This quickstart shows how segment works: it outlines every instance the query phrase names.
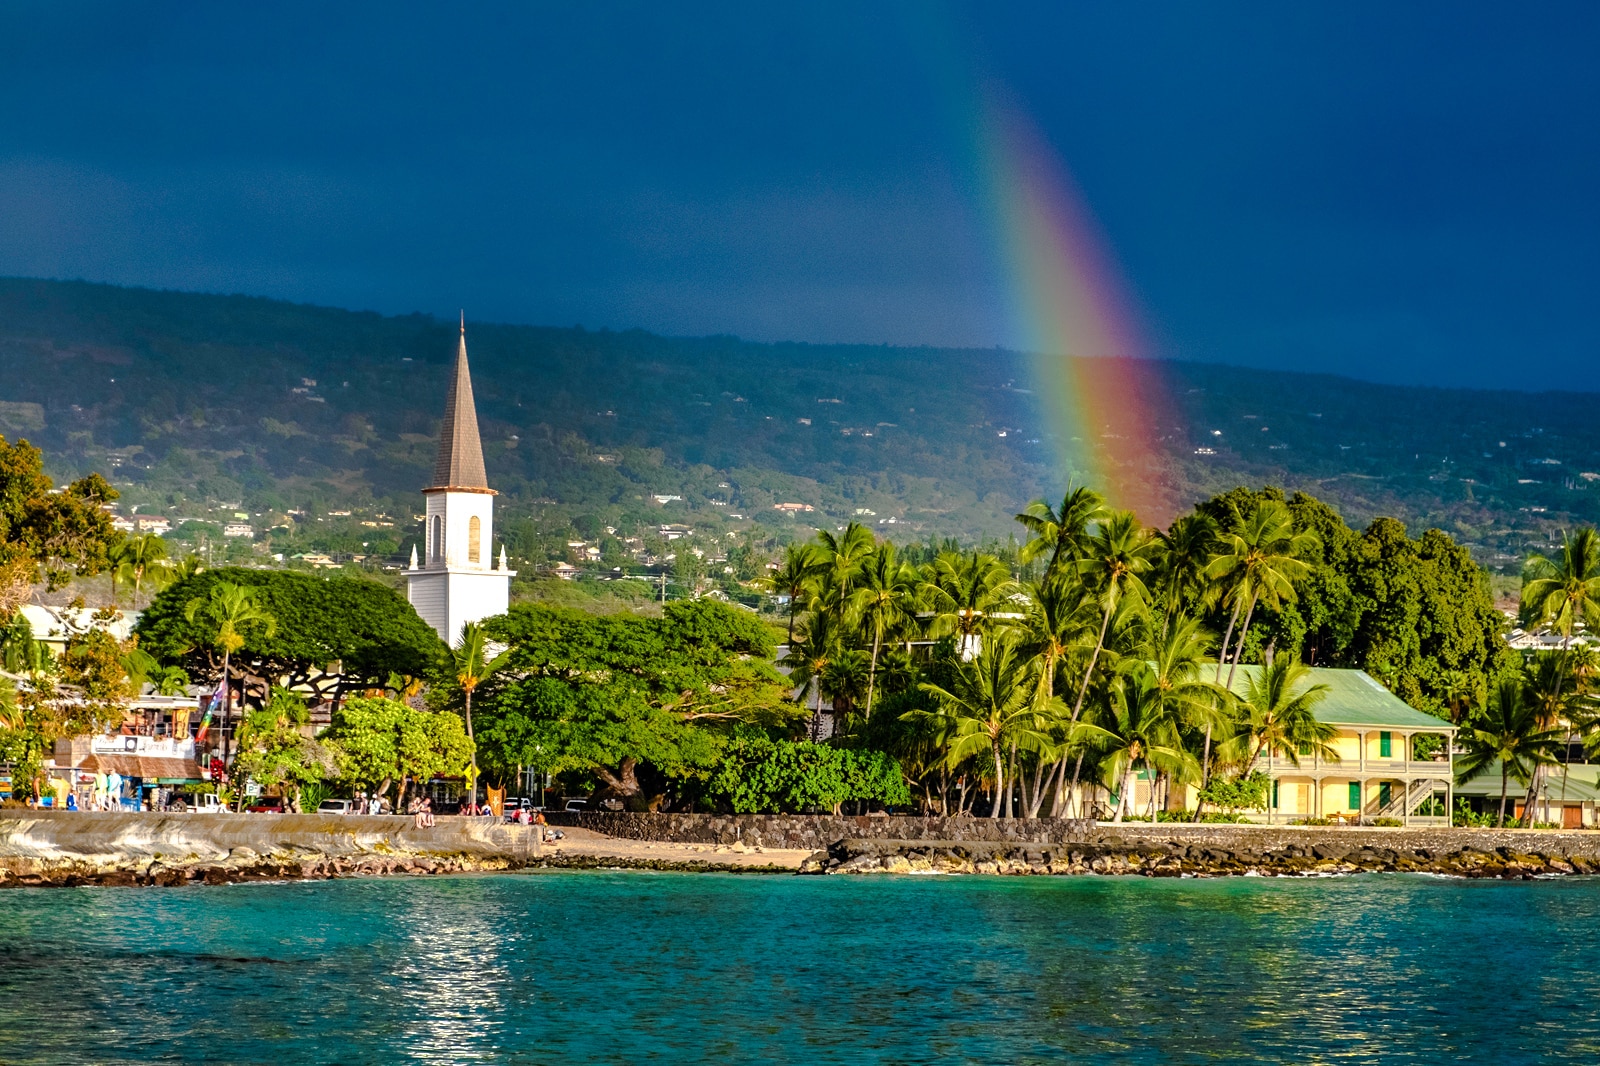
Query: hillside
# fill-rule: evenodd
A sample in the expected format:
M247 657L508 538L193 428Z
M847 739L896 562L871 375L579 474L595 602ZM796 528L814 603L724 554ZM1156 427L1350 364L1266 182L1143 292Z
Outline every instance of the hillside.
M469 322L469 340L489 474L502 491L506 529L533 555L531 539L611 524L624 531L672 522L703 529L835 525L861 512L897 538L1007 536L1010 515L1030 497L1061 491L1050 427L1031 394L1028 359L1012 352L779 344ZM421 315L389 317L266 300L128 289L86 283L9 279L0 281L0 431L42 445L56 475L103 469L141 511L201 518L248 512L260 526L348 511L377 551L401 550L428 471L456 325ZM1159 365L1174 405L1158 473L1181 504L1240 483L1302 487L1334 503L1352 523L1383 513L1453 531L1489 563L1505 563L1565 521L1600 519L1600 438L1590 395L1419 389L1198 364ZM792 518L773 509L780 502L815 507Z

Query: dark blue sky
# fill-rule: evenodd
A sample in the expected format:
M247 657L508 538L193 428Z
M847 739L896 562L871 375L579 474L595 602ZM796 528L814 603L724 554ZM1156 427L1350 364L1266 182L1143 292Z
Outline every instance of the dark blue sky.
M1600 5L1347 4L819 5L534 4L92 5L42 2L0 4L0 272L266 295L389 312L420 310L518 322L821 341L1011 345L1027 334L1008 318L1007 282L975 142L979 84L999 85L1070 169L1113 249L1162 355L1411 382L1600 389Z

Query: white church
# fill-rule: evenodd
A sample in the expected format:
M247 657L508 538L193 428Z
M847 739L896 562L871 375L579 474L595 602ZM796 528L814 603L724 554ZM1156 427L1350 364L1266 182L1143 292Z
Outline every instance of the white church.
M497 566L493 550L493 499L496 493L487 482L469 369L463 321L454 371L448 391L440 442L430 486L423 490L426 500L424 551L420 562L414 545L407 575L409 600L422 619L432 626L449 645L455 646L464 625L507 612L511 579L516 573L508 569L504 548L500 549Z

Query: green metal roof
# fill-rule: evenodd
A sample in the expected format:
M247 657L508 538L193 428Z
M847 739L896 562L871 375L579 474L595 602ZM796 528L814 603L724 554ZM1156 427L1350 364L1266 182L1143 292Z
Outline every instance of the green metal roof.
M1558 766L1548 769L1543 795L1553 803L1600 802L1600 764L1574 764L1566 767ZM1498 799L1501 791L1500 763L1496 760L1479 776L1464 784L1457 784L1454 791L1458 795L1485 796ZM1512 803L1519 802L1525 797L1528 786L1511 778L1507 784L1507 793Z
M1400 731L1455 732L1455 728L1447 721L1412 708L1363 671L1353 669L1311 668L1308 684L1324 684L1328 689L1312 708L1318 721L1335 726L1369 726ZM1245 695L1250 678L1259 674L1261 667L1241 665L1233 681L1233 691L1241 696Z

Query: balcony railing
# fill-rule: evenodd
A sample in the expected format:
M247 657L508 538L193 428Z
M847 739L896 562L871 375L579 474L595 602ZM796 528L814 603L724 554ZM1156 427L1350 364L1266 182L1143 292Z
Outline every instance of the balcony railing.
M1448 760L1360 759L1352 758L1336 761L1311 755L1299 756L1298 766L1281 756L1269 759L1264 756L1257 758L1251 769L1280 775L1341 776L1377 778L1434 777L1442 780L1452 777L1452 763Z

